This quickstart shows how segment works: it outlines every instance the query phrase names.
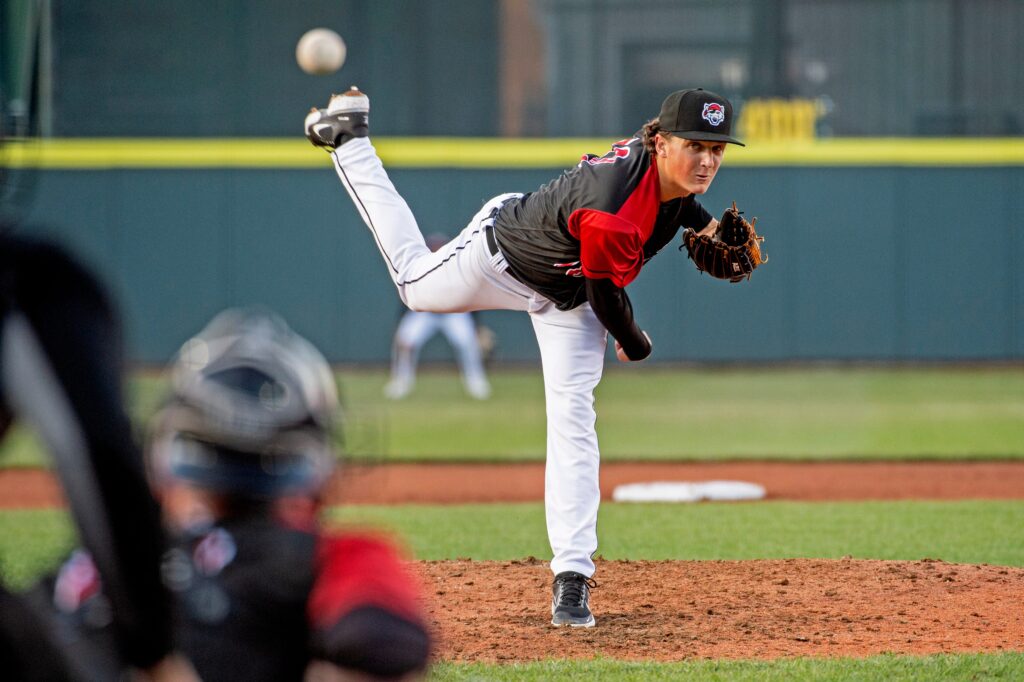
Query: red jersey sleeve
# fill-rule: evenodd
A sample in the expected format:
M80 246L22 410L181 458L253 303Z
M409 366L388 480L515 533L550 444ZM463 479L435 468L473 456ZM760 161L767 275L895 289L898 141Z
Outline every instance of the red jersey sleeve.
M610 279L617 287L624 288L636 278L643 264L643 246L645 238L638 226L620 216L592 209L580 209L571 216L571 228L580 243L580 258L584 276L593 279Z
M330 628L350 612L367 606L380 608L402 618L417 622L422 622L419 585L404 565L395 547L382 538L366 534L346 534L322 536L318 547L316 579L308 602L308 614L311 624L317 628Z
M590 279L608 279L619 288L624 288L636 278L643 264L643 246L652 233L659 208L659 178L656 164L651 163L620 206L607 211L596 208L581 208L574 211L569 217L567 226L570 234L580 241L580 258L583 274Z

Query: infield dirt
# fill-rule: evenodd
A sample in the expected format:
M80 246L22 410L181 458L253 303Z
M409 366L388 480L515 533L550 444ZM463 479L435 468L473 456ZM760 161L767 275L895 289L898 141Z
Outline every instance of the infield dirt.
M591 630L550 627L550 572L541 560L505 562L442 561L417 563L430 600L430 613L440 641L439 660L497 662L600 657L624 660L672 661L697 658L764 659L798 656L864 656L889 652L907 654L1024 650L1024 569L925 560L916 562L799 559L762 561L600 561L591 602L599 625Z
M1024 461L952 462L738 462L704 463L610 462L601 464L602 497L608 500L617 484L662 480L678 481L741 480L765 486L768 499L811 500L962 499L1024 499ZM539 501L543 499L544 463L498 464L410 463L378 465L352 464L343 466L340 476L328 487L328 500L330 504L470 503ZM0 469L0 508L48 507L62 504L61 490L49 472L36 469Z

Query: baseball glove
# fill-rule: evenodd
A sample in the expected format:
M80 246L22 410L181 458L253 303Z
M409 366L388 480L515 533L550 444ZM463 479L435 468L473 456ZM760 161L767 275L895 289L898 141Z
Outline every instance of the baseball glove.
M693 260L698 270L719 279L725 279L735 283L749 278L754 269L768 260L762 254L760 244L764 238L755 232L756 217L752 222L746 221L733 201L732 207L725 211L713 236L699 235L692 228L686 228L682 235L683 243L680 250L685 248L689 258Z

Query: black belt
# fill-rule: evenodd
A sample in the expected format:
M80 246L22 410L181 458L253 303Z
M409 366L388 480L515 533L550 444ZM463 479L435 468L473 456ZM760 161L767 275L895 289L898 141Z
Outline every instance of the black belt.
M494 233L493 225L489 225L484 228L485 236L490 254L493 256L499 255L500 251L498 247Z
M496 256L501 253L494 234L493 224L484 227L484 233L489 252L492 256ZM510 266L507 266L506 273L518 281L523 282L513 271Z

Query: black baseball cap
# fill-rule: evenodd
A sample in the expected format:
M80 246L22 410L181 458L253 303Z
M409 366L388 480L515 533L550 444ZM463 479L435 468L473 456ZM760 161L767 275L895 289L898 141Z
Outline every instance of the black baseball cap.
M676 91L669 95L663 102L659 116L659 124L662 130L686 139L724 142L745 146L743 143L730 136L733 118L733 107L727 99L713 92L698 88Z

